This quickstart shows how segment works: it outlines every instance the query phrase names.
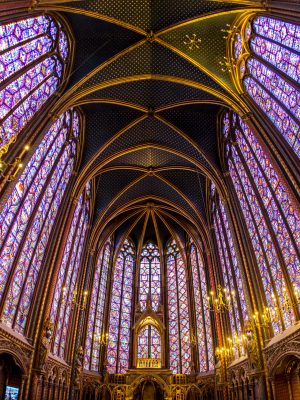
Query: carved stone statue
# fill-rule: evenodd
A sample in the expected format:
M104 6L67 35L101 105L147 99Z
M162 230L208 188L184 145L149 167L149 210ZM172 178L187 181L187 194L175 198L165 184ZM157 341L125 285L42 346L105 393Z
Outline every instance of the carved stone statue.
M256 334L252 324L250 321L246 321L244 328L244 330L246 338L246 348L248 359L249 365L251 369L255 369L258 365L259 364L258 353L258 346Z
M52 339L54 325L50 318L47 318L44 323L42 335L40 339L38 355L37 365L39 369L44 370L48 357Z
M81 375L83 368L83 354L84 356L83 348L84 347L80 346L77 351L75 362L75 385L76 387L80 387L81 385Z

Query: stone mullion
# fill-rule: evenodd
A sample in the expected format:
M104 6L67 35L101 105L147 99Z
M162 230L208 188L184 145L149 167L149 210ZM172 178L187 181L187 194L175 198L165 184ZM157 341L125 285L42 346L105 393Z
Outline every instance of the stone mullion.
M114 255L114 251L113 240L110 244L110 254L108 270L108 274L106 286L106 298L105 296L107 307L104 306L104 313L103 318L102 331L108 334L109 332L109 318L111 306L112 294L113 281L114 269L113 260L115 259ZM100 360L99 364L101 370L102 368L104 372L106 372L107 358L107 349L109 340L109 336L104 346L102 345L100 356Z
M87 227L85 231L85 236L82 247L82 251L80 256L78 259L78 251L80 244L80 240L79 238L77 252L73 268L75 267L77 262L78 262L77 274L74 288L77 284L77 295L74 306L71 306L67 330L67 332L76 332L77 336L76 339L70 335L70 341L66 340L65 347L65 354L64 358L71 361L74 354L74 348L73 343L81 341L82 319L84 315L85 311L82 307L82 303L84 287L84 280L86 272L86 268L82 268L82 275L80 275L81 269L81 265L86 264L86 250L88 238L88 233L90 228L89 221ZM86 211L86 198L83 204L82 211L81 211L84 216L82 225L80 233L80 238L84 230ZM70 286L71 284L74 272L74 268L70 281ZM60 344L61 342L61 334L60 336ZM74 330L71 328L74 327ZM70 294L70 287L69 292Z
M43 198L47 188L51 180L56 167L62 156L67 146L66 141L62 146L58 156L57 155L56 161L48 175L44 184L41 192L34 206L33 211L30 216L25 231L21 240L12 265L10 270L5 289L4 290L1 303L0 304L0 315L2 315L7 293L11 284L14 273L16 267L17 261L19 258L26 241L28 231L30 230L35 218L37 209L38 209ZM7 234L8 236L12 228L13 224L11 224L10 229ZM18 214L21 209L19 207ZM5 246L6 242L2 245ZM61 177L64 175L62 173ZM41 166L40 164L39 170Z
M65 172L69 164L70 163L66 163L63 170L60 178L57 184L54 195L53 195L50 203L45 217L42 223L42 226L40 231L38 240L37 240L32 253L29 265L31 265L32 262L35 256L37 247L39 243L41 235L42 235L45 225L48 220L51 209L54 199L56 196L61 183ZM30 267L26 270L26 275L23 286L22 285L21 291L16 309L19 311L15 314L13 322L13 327L15 325L16 319L19 312L20 305L24 292L28 276L30 271ZM21 254L20 252L18 259L18 261ZM47 244L46 246L48 246L49 238ZM41 272L41 270L40 270L38 276Z
M233 221L233 224L239 238L238 241L241 246L241 250L243 257L243 263L245 267L246 278L243 283L248 285L250 296L250 303L251 307L250 311L254 312L257 308L261 310L266 303L266 299L264 295L264 288L262 282L260 271L259 271L256 258L251 239L248 233L241 207L237 198L236 197L236 192L230 177L227 174L225 178L228 187L231 193L231 199L232 203L228 203L228 207ZM248 266L253 266L253 268L249 268Z
M191 265L190 248L190 243L188 249L186 247L186 251L187 269L186 267L187 275L187 280L189 313L190 324L192 328L190 334L191 335L191 332L194 336L191 341L191 346L192 362L194 366L195 372L200 370L199 366L198 353L198 342L197 329L196 314L195 305L193 299L195 299L195 296L193 288L193 277ZM194 372L191 368L192 374Z
M100 276L98 290L96 294L96 305L95 310L93 327L92 334L92 338L90 358L90 371L91 369L92 359L94 343L95 343L95 335L96 317L99 301L101 286L101 281L103 277L103 271L104 259L106 248L106 244L104 244L102 255L101 265L100 272ZM90 302L92 301L93 289L95 282L95 276L98 265L99 258L101 254L101 250L98 255L99 256L94 259L95 265L94 272L91 277L90 282L91 291L90 298ZM100 337L98 340L103 338L103 323L104 311L103 309ZM100 368L101 345L101 341L100 340L99 351L99 355L98 372ZM89 318L89 312L87 313L86 324L86 333L88 332Z
M211 234L214 251L215 259L216 263L215 264L214 273L217 285L219 282L221 284L225 287L223 275L223 271L220 271L221 267L221 263L220 256L217 243L216 236L215 228L211 226ZM231 332L231 324L228 312L224 313L217 313L214 307L214 305L212 302L212 309L216 317L219 316L222 332L222 340L225 344L225 337L227 337ZM216 284L213 290L217 297L217 286ZM221 251L223 252L223 248Z
M300 185L299 172L299 159L291 148L291 147L286 140L269 119L264 112L247 92L241 95L241 96L253 112L253 116L249 120L249 124L253 126L255 132L260 132L259 137L263 139L264 144L263 148L268 147L269 151L271 151L273 159L278 159L282 166L283 166L284 174L286 178L294 189L293 193L297 195L299 192ZM270 132L275 132L277 133L271 137ZM245 120L247 120L246 116Z
M180 319L179 302L178 283L178 278L177 263L177 259L178 255L176 254L175 256L174 251L172 255L172 256L174 260L175 269L176 285L176 290L177 308L178 328L178 336L179 354L180 360L179 364L180 368L180 373L182 373L182 358L181 339L181 332Z
M11 231L19 212L22 208L25 201L34 181L42 166L47 156L48 152L44 155L44 156L40 162L35 174L34 174L28 187L24 193L20 202L20 203L19 207L12 220L5 236L5 238L3 242L2 241L1 249L5 245L7 238ZM57 164L57 160L59 160L59 156L61 156L63 148L64 149L66 145L65 143L61 146L61 150L58 157L56 158L56 162L53 166L50 171L50 175L52 175L54 169L56 164ZM58 132L52 141L52 142L48 148L49 152L60 134L60 132ZM44 190L42 190L39 196L39 198L41 197L44 192ZM44 185L44 187L47 183L47 178Z
M161 258L162 266L161 264L162 278L162 294L164 306L163 308L165 327L165 350L164 348L165 354L165 367L168 368L170 367L170 358L169 337L169 324L168 303L168 284L167 265L166 258L165 254L162 254Z
M289 116L291 119L296 120L297 120L297 117L293 115L287 107L269 91L269 89L260 82L249 72L249 75L246 76L248 76L255 81L256 85L260 87L267 92L270 97L275 101L273 102L279 103L279 104ZM286 140L282 133L281 134L275 124L273 126L280 134L284 139L285 140ZM264 112L264 110L261 111ZM289 145L289 146L293 147L290 145ZM277 71L272 71L275 72Z
M283 220L286 221L286 216L285 216L279 201L275 193L275 191L271 185L269 180L267 176L251 146L245 134L243 134L243 136L250 150L251 154L255 160L261 173L265 179L266 182L269 189L272 194L272 198L275 202L278 208L280 214ZM285 226L288 232L293 245L299 259L300 259L300 251L295 241L293 233L291 231L290 227L288 223L286 223ZM277 174L277 171L274 167L274 169ZM279 179L279 183L281 183L280 181ZM273 229L272 227L272 231L273 233Z
M218 209L220 220L221 227L225 241L227 249L229 260L231 272L233 280L233 284L235 292L237 295L237 302L238 308L237 312L239 313L240 321L240 328L242 328L241 320L242 321L244 320L243 315L240 303L241 302L240 295L238 287L236 278L236 274L233 265L234 265L232 256L228 239L228 235L227 237L226 232L225 225L223 215L221 215L221 212L219 207ZM233 241L233 246L234 244L234 238L233 240L234 233L232 230L231 233ZM235 321L237 329L236 315L234 314ZM229 216L227 215L228 223L229 221ZM225 213L226 211L225 207L224 205ZM234 248L236 252L236 248L234 247Z
M260 235L256 221L254 217L253 212L249 203L248 200L247 196L244 190L244 187L242 183L234 164L235 172L236 174L244 196L246 202L248 206L249 212L250 212L253 224L255 226L256 232L257 233L260 245L268 270L268 274L272 285L272 288L275 294L276 294L276 298L278 298L277 290L272 273L270 267L269 261L266 254L264 246L262 242L262 239ZM279 307L280 313L280 320L282 328L284 327L283 319L281 314L281 310Z
M136 293L136 289L135 278L137 275L138 266L136 261L136 257L133 256L133 270L132 289L131 310L130 321L130 325L129 346L129 351L128 364L129 368L134 366L134 358L133 360L134 355L134 344L135 346L134 340L134 336L133 327L135 320L135 312L136 304L137 304L135 300Z
M79 212L73 239L71 246L70 251L66 265L67 265L64 276L62 290L65 286L66 280L70 267L70 262L74 248L75 240L78 234L79 234L79 230L81 229L80 224L81 217L84 211L84 207L85 205L84 202L81 206L80 212ZM60 294L60 297L55 319L54 324L54 330L53 335L54 339L56 337L58 321L59 321L60 311L62 307L63 303L62 302L62 298L63 290ZM66 245L68 237L72 225L73 217L74 219L74 214L78 205L76 205L71 221L70 226L70 228L67 234L66 233L66 238L65 245ZM67 300L68 296L68 292L69 288L66 288L65 299L63 300ZM63 258L65 248L63 248L63 254L62 252L61 263ZM54 293L55 291L55 285L54 287ZM61 269L61 264L59 266ZM59 273L59 268L58 271Z
M201 312L202 320L204 331L205 342L206 356L207 371L209 371L209 359L207 341L207 336L212 333L207 331L207 327L205 323L205 318L204 307L203 298L202 285L200 269L199 254L197 247L194 244L195 248L196 260L197 265L196 266L198 277L199 283L199 287L201 294ZM198 360L199 366L199 372L200 370L199 348L197 349ZM209 288L207 284L207 280L205 275L206 286L207 290L207 294L209 294ZM204 258L202 258L203 268L203 274L206 275L205 273L204 264ZM197 335L197 343L198 341L198 333ZM211 322L211 326L212 328L212 324ZM198 345L199 347L199 342Z
M261 212L267 227L271 238L275 248L276 253L280 266L282 272L285 278L285 280L289 294L293 292L293 288L290 279L288 271L287 271L285 262L283 258L281 250L276 236L274 232L267 212L265 208L259 192L252 175L248 166L239 147L240 146L235 146L246 173L257 200L260 207ZM295 319L299 319L298 309L292 303ZM290 300L293 301L293 297L290 297Z

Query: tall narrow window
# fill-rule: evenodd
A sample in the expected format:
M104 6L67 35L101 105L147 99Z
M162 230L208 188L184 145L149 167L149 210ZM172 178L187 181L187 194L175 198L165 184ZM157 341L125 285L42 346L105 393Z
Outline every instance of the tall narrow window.
M141 359L145 358L160 359L161 357L161 338L159 333L156 327L152 325L145 325L141 330L138 336L138 358Z
M69 54L69 44L61 23L56 21L50 15L44 15L14 21L0 26L0 117L1 121L0 128L0 147L14 141L34 115L57 89L62 81L64 68Z
M197 339L200 372L206 372L214 369L214 357L212 336L210 315L208 299L208 292L207 283L203 261L194 243L192 243L190 250L190 257L193 282L194 295Z
M75 162L77 142L79 133L79 119L76 111L67 111L51 126L17 182L0 215L0 225L1 229L0 246L1 275L0 284L0 295L2 320L7 324L15 328L18 332L23 333L32 301L41 267L47 248L47 244L66 188L71 176Z
M244 76L244 83L246 90L255 102L272 122L297 155L300 158L300 95L299 91L300 75L300 51L299 44L300 26L264 16L258 16L252 22L252 33L250 24L247 29L246 38L249 42L251 54L246 63L246 71L241 71ZM238 42L239 38L235 40Z
M84 367L94 371L99 371L100 349L100 344L103 337L106 341L106 332L103 330L104 314L106 302L107 285L111 248L110 240L108 241L99 255L93 280L93 287L90 304L87 331L85 350Z
M213 217L214 229L217 245L224 286L230 299L230 307L228 311L231 329L234 350L237 358L241 356L242 347L240 344L240 340L242 333L243 322L248 319L247 309L241 272L233 240L231 229L228 218L227 213L223 204L219 198L216 192L212 195L213 199Z
M85 191L81 195L79 201L75 210L70 230L68 235L58 276L56 283L54 297L51 310L51 319L54 323L55 327L53 353L59 357L64 358L68 332L70 328L69 323L72 309L78 300L77 295L78 290L77 283L78 274L81 263L89 219L90 209L90 181L86 187Z
M147 300L150 297L152 309L156 312L160 304L161 277L160 264L160 258L159 251L157 246L150 242L143 247L141 254L140 271L139 282L140 294L139 296L141 308L142 311L146 310Z
M107 367L109 373L124 373L129 365L129 353L130 337L131 321L132 305L133 283L133 279L135 259L135 254L133 245L129 240L125 240L123 246L118 255L116 263L114 267L112 293L110 315L108 340L107 359Z
M300 258L299 254L300 244L299 226L300 218L292 203L284 186L272 164L271 160L262 148L254 134L246 124L234 113L227 113L224 118L224 135L228 166L235 190L237 194L252 243L263 284L267 305L270 311L274 331L278 332L292 324L295 320L292 307L295 303L293 296L295 290L299 294L300 286L299 276L300 272ZM293 290L288 289L294 286ZM287 307L289 303L291 307Z
M189 308L187 286L187 277L185 265L179 250L174 240L167 246L167 269L168 291L169 332L170 367L173 373L180 373L189 374L191 369L190 329Z

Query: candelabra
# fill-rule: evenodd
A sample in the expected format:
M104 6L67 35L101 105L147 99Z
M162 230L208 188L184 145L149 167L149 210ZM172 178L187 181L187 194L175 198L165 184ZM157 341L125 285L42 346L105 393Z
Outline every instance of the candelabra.
M77 307L81 310L85 310L87 302L88 291L84 291L83 294L78 296L78 292L77 287L76 285L75 288L72 294L72 300L71 301L67 301L67 303ZM67 288L65 287L63 287L62 292L62 303L65 304L66 302L66 296ZM71 296L68 295L68 297L71 297Z
M207 297L210 310L211 311L218 313L231 310L232 306L236 303L235 296L235 291L224 288L223 289L221 285L217 285L217 291L216 295L213 291L210 292L210 296Z
M105 346L108 344L108 340L109 336L108 332L103 332L102 334L96 333L94 335L95 339L100 345Z
M230 341L228 345L225 344L221 347L217 347L215 353L216 357L220 360L224 360L226 364L227 363L231 360L233 359L233 350L232 341L230 344Z
M25 145L25 146L19 156L15 158L14 162L10 163L7 163L2 160L2 156L6 153L8 149L7 144L0 149L0 176L7 179L9 181L13 181L15 178L20 169L23 168L22 158L26 152L30 149L29 145ZM9 172L6 174L4 171L8 168Z

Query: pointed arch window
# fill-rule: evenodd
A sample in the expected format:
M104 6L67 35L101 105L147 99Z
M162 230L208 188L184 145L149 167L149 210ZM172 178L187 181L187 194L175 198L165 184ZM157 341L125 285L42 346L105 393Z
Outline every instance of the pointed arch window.
M129 351L131 328L132 300L133 292L133 278L135 266L135 251L132 242L126 239L120 251L114 268L113 279L111 303L107 354L107 367L109 373L124 373L129 365Z
M151 325L145 325L141 330L138 336L138 358L141 359L149 358L154 359L161 359L161 338L160 334L158 330L155 326Z
M106 334L104 331L104 310L107 290L107 286L111 249L110 239L105 245L100 254L97 263L92 285L93 287L90 304L87 331L85 350L84 367L90 370L99 371L100 351L101 342L103 338L106 340Z
M175 373L180 373L189 374L191 369L190 367L191 363L190 329L189 307L187 287L187 279L186 268L181 254L176 244L175 239L168 244L166 252L167 264L168 297L169 337L170 369Z
M15 140L36 113L58 88L63 79L65 67L70 51L67 36L61 23L48 14L34 17L21 19L8 23L0 25L0 133L0 147L7 145Z
M246 63L246 69L244 61L241 64L243 80L246 91L271 121L286 141L291 147L298 157L300 157L300 95L299 91L300 75L300 50L299 46L300 26L280 20L264 16L258 16L247 27L245 38L250 48L251 54ZM235 47L238 47L239 38L237 36Z
M24 332L34 293L43 260L47 249L47 245L57 214L74 167L80 123L77 111L67 111L52 125L25 168L3 208L0 214L0 257L1 267L0 294L1 316L3 321L14 328L20 333Z
M195 312L196 322L196 329L199 363L199 372L206 372L214 369L214 356L212 336L211 325L211 320L208 299L208 292L207 281L202 257L199 253L194 243L192 241L190 249L190 259L193 283Z
M161 282L161 277L160 256L158 247L149 241L143 248L141 254L140 270L139 279L139 297L141 309L143 311L146 309L147 301L149 294L151 297L151 303L153 311L157 311L160 304Z
M266 301L266 305L270 310L273 328L275 333L279 332L294 323L295 317L292 306L296 303L294 296L300 289L300 258L299 254L300 244L300 218L281 179L273 165L272 161L263 149L251 129L234 113L230 112L225 115L223 124L225 141L226 156L230 174L244 217L251 240L257 263L262 280Z
M78 203L75 210L65 246L62 260L56 282L54 296L51 309L50 317L53 322L55 327L53 345L53 353L59 357L64 358L67 341L67 335L70 328L70 316L75 302L78 301L77 296L78 288L77 283L79 268L82 262L90 213L90 189L91 184L89 181L84 191L80 196Z
M235 246L227 212L223 204L215 190L212 190L212 208L214 229L216 241L224 286L226 289L230 299L230 308L228 311L234 350L237 358L242 355L242 348L239 343L244 323L248 318L247 306L242 276ZM212 183L212 189L214 188Z

